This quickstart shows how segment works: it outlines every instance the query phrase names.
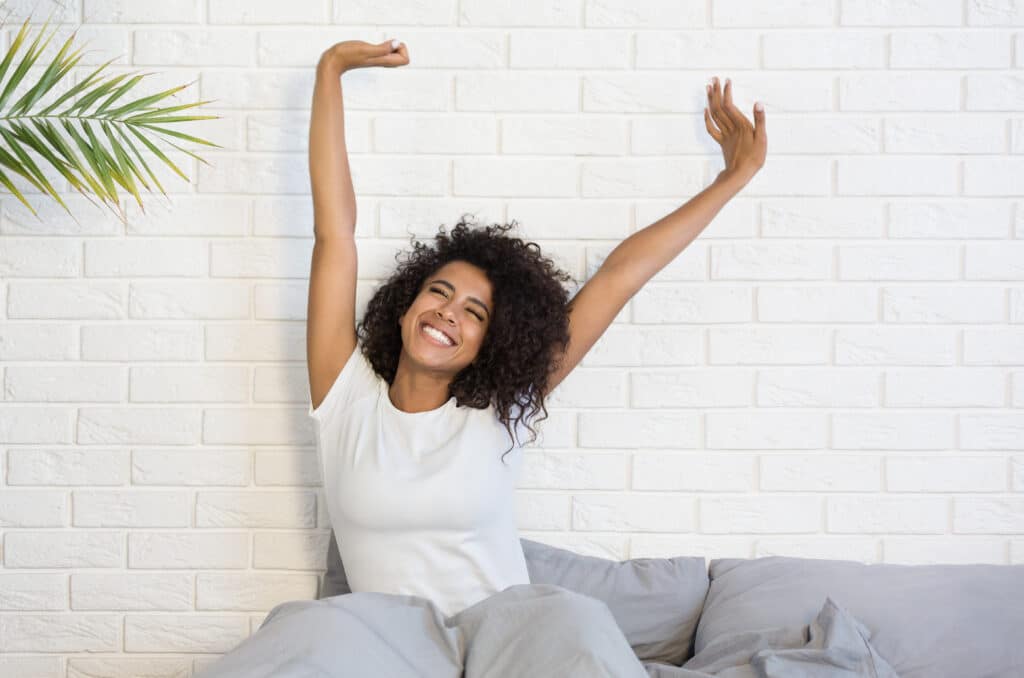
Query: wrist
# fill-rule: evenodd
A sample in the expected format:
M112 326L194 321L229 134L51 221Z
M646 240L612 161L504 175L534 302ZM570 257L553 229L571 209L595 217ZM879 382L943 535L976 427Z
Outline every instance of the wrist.
M336 55L330 51L322 53L317 65L317 72L325 74L339 77L345 72L345 68Z
M751 177L734 170L723 170L715 177L715 182L729 187L736 191L738 191L749 182Z

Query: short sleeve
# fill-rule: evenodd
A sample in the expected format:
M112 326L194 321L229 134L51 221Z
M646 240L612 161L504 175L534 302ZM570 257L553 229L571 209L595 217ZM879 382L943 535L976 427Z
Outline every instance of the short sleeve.
M308 416L321 423L330 418L333 414L342 410L358 398L373 393L378 386L381 378L376 373L358 345L357 345L334 381L324 399L316 409L313 408L311 398L307 401L308 408L307 412Z

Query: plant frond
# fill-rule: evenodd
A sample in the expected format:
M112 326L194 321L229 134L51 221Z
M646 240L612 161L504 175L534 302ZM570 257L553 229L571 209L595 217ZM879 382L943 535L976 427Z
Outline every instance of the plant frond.
M153 185L167 198L167 193L146 161L137 142L187 182L190 178L157 147L156 139L208 165L208 161L167 138L175 138L202 145L223 148L218 144L164 126L171 124L221 118L215 115L175 115L180 111L212 103L213 99L161 107L158 103L190 86L194 81L125 102L148 73L103 74L104 70L117 58L109 59L49 103L42 103L63 82L82 57L82 48L73 46L79 29L75 29L34 83L25 78L58 31L58 26L48 33L49 18L34 39L30 39L30 17L25 20L0 63L0 167L24 178L27 182L71 212L42 168L52 168L74 189L92 201L94 195L123 219L118 189L130 193L145 213L140 189L153 192ZM0 183L39 217L6 172L0 171ZM15 99L15 92L24 85L28 87Z

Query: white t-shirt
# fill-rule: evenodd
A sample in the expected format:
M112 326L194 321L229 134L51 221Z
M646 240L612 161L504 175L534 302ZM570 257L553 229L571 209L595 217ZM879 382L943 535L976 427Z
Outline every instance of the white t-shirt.
M418 595L433 600L448 617L509 586L530 583L516 524L515 491L522 460L521 442L529 439L525 425L512 425L519 441L513 442L492 405L485 409L458 407L454 396L438 409L413 413L400 411L390 400L388 381L378 376L358 345L316 411L309 402L308 415L315 420L314 428L328 511L350 590Z

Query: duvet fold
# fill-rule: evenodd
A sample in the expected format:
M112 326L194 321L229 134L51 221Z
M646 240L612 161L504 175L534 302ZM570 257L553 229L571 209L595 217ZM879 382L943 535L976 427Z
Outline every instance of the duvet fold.
M525 585L505 590L456 615L445 617L431 601L416 596L363 592L314 600L285 602L272 609L257 632L200 672L195 678L358 678L375 676L441 678L515 678L526 665L532 678L621 678L647 674L648 678L898 678L897 674L871 644L869 630L829 596L815 618L808 625L751 630L719 636L681 666L655 662L640 662L624 639L604 603L551 586ZM593 654L580 648L595 648Z
M724 635L716 638L680 667L663 664L644 663L650 678L813 678L898 678L897 673L870 643L870 630L829 596L811 624L796 627L777 627Z

